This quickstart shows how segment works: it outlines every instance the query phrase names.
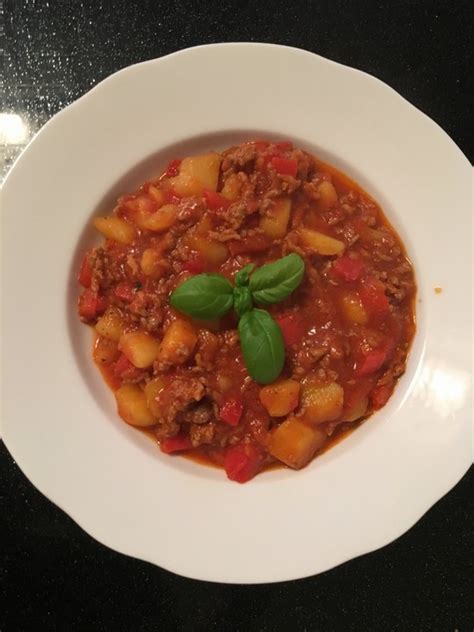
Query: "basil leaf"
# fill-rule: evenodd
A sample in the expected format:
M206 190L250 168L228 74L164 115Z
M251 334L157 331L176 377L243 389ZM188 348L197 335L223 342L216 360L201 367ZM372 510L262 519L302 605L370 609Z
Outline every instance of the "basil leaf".
M250 279L250 287L254 299L257 303L266 304L278 303L288 297L299 285L303 279L304 271L304 262L300 255L293 253L272 263L264 265L255 271Z
M273 382L280 374L284 365L285 355L284 344L281 330L270 314L266 310L254 309L243 314L238 325L241 347L245 363L251 377L258 383L265 384Z
M170 296L170 302L173 307L183 313L195 318L202 319L208 319L217 318L223 315L231 309L233 302L233 288L230 282L223 276L219 274L209 273L195 275L178 286Z
M249 276L254 269L256 264L250 263L245 266L236 274L235 278L235 282L237 286L243 286L248 285L249 280Z
M240 317L245 313L251 310L253 305L252 300L252 296L250 291L248 287L243 286L234 288L234 308L239 317Z

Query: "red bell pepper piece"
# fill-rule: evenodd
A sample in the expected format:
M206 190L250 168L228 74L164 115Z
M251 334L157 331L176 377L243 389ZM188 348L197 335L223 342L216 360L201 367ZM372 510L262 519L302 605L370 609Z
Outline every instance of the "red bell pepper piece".
M199 274L204 271L206 266L204 258L198 253L193 253L190 257L184 264L184 269L194 274Z
M252 144L257 150L258 151L262 151L266 149L268 147L269 143L270 142L260 140L256 140L249 143Z
M390 385L386 384L384 385L376 386L373 390L370 395L370 399L373 409L377 410L383 407L386 403L390 397L393 391L393 384Z
M129 303L133 301L135 295L134 291L134 287L132 283L125 281L119 283L116 287L114 292L116 297L125 302L129 302Z
M104 296L99 296L97 292L89 289L86 289L79 298L78 307L79 315L86 320L93 320L107 308L107 300Z
M209 209L215 211L226 210L230 206L231 202L222 195L221 194L208 189L204 189L203 194Z
M146 374L147 372L134 366L122 352L121 354L115 363L113 367L113 374L121 380L125 379L129 380L133 380L137 379Z
M91 286L92 278L91 253L89 250L84 256L80 269L78 280L83 287L88 288Z
M293 150L293 143L290 141L282 141L275 143L275 147L278 152L291 151Z
M220 408L219 413L219 418L224 422L232 426L237 426L241 419L243 411L243 403L240 398L232 397L228 397Z
M181 196L177 193L173 187L169 188L164 191L166 203L173 204L177 205L182 200Z
M160 450L168 454L181 451L188 450L192 448L192 444L189 435L181 432L173 437L165 438L160 444Z
M253 253L265 251L270 247L271 243L268 237L262 234L257 234L240 241L233 241L228 244L229 251L234 256L246 253Z
M360 259L353 259L346 255L339 257L335 262L332 269L334 274L337 278L347 282L354 281L359 279L365 266L364 262Z
M163 175L166 177L174 177L178 175L180 166L182 161L181 159L174 159L170 161L165 170Z
M290 346L299 342L306 332L307 328L301 315L296 312L276 317L276 321L280 327L286 346Z
M263 459L261 451L256 445L241 443L228 449L224 458L224 468L229 479L240 483L244 483L252 478L262 469L263 463Z
M355 371L357 375L362 376L372 374L381 368L387 360L388 354L388 350L385 346L380 348L374 349L363 355L358 359Z
M280 175L288 175L296 177L297 173L298 164L296 160L292 159L285 158L280 156L275 156L271 158L270 163Z
M360 295L364 306L372 316L382 316L388 313L390 305L382 284L375 278L371 277L363 281L360 291Z

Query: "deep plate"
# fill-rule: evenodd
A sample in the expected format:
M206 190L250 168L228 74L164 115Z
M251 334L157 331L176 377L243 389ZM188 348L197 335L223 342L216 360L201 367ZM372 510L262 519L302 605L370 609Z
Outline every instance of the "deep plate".
M384 545L400 535L460 479L471 463L470 420L470 380L471 316L465 300L466 288L472 288L471 267L465 263L465 253L470 253L471 167L461 151L438 126L380 81L365 74L297 49L261 44L228 44L199 47L127 68L110 77L50 121L33 140L9 174L3 189L3 295L3 392L2 434L8 448L29 479L94 537L110 547L190 577L223 582L261 582L285 580L314 574ZM90 360L90 332L79 323L74 310L78 292L74 276L82 251L95 238L87 223L94 212L108 211L115 197L160 169L169 158L202 149L218 148L257 136L291 140L345 171L377 199L401 236L414 263L418 281L417 332L406 372L389 404L355 432L302 471L273 470L242 486L228 482L220 471L161 454L150 441L118 419L112 397Z

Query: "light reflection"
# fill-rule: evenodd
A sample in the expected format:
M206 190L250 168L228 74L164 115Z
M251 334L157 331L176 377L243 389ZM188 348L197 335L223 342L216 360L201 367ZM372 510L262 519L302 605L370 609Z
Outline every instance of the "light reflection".
M29 136L29 129L27 125L20 115L12 113L0 113L0 143L8 145L17 145L26 143Z
M434 409L443 417L447 417L452 415L459 409L463 407L469 394L470 386L470 378L469 373L453 367L435 367L425 364L420 375L417 379L414 388L414 394L422 399L427 407Z

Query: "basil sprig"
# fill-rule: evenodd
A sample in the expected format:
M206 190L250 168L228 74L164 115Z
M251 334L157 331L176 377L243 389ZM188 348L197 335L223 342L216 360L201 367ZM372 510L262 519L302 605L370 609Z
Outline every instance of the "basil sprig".
M263 266L255 271L250 278L249 285L254 301L263 305L272 304L280 302L289 296L301 283L304 273L304 260L298 255L294 253L281 259L269 264Z
M283 368L285 357L284 343L280 327L266 310L252 309L244 314L240 319L238 327L242 352L247 369L254 380L263 384L272 383L279 375Z
M221 317L232 308L234 300L233 297L233 287L229 281L223 275L208 273L204 273L193 276L175 289L170 298L171 305L176 309L195 318L202 319L209 319Z
M282 371L285 357L284 343L280 327L266 310L254 308L253 304L267 305L277 303L288 297L301 283L304 273L304 260L297 254L293 253L274 262L262 266L255 271L255 264L250 264L241 269L235 276L235 287L221 274L201 274L193 276L177 287L170 297L170 303L177 310L192 317L200 319L213 319L224 315L233 307L240 319L238 326L243 357L250 375L257 382L264 384L274 381Z

